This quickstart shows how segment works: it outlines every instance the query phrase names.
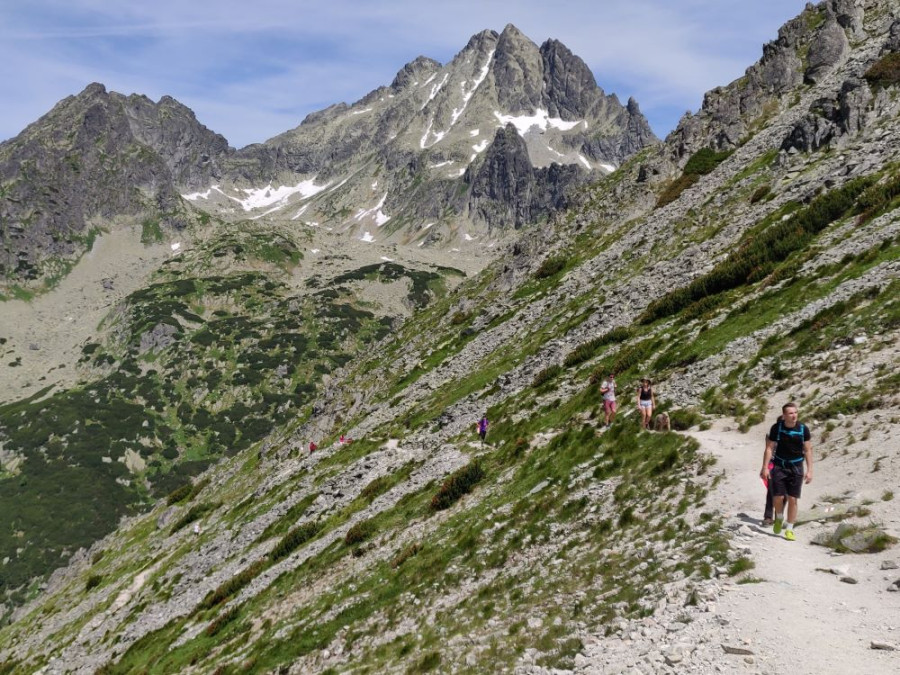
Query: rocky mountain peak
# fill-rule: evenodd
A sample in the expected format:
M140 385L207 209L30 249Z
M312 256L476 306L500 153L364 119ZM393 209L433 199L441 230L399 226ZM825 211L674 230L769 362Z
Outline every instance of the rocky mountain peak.
M436 60L423 56L419 56L404 66L396 75L390 86L391 90L395 92L399 92L407 87L424 81L441 69L442 65Z

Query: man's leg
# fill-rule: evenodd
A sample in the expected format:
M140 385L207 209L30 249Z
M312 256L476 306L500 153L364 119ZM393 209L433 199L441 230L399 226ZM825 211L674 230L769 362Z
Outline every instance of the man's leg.
M788 497L787 514L787 524L793 525L796 520L797 515L798 511L798 501L796 497L790 496Z
M782 527L785 496L783 495L773 495L774 523L773 532L776 534L780 534Z

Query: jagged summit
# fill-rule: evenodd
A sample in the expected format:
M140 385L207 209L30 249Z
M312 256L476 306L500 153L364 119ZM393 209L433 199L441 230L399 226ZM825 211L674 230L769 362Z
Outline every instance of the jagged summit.
M119 213L138 218L145 215L170 229L184 223L178 194L201 209L225 218L252 217L329 229L360 241L434 247L473 247L476 237L498 242L526 222L507 214L529 214L529 220L547 218L565 203L567 189L613 169L633 153L657 141L637 106L626 108L598 87L587 66L560 43L550 40L540 48L510 23L499 33L487 29L473 36L446 66L421 55L401 68L390 85L378 87L352 104L339 103L307 116L299 126L269 140L237 151L197 121L192 111L166 95L156 103L141 95L122 96L95 82L78 95L63 100L49 114L0 148L0 171L15 199L4 214L12 229L29 220L28 233L13 244L12 257L0 270L9 283L37 281L45 277L59 256L75 256L84 248L76 241L92 218L109 218ZM532 172L528 191L498 185L487 193L516 200L487 206L466 177L476 175L497 130L512 123L524 140ZM41 204L50 183L65 195L32 218L25 204ZM19 168L37 153L48 172L33 176ZM546 184L541 170L555 164L569 168L547 174L560 183ZM511 181L513 176L491 171L496 180ZM101 149L103 158L117 158L101 170ZM45 142L49 136L79 141Z
M221 175L223 159L233 152L224 138L199 123L191 110L166 95L156 104L144 95L125 95L107 91L103 84L91 83L80 93L62 100L52 110L0 147L0 176L4 197L0 210L0 236L7 254L0 261L0 283L23 283L40 280L83 252L92 225L106 224L118 218L152 218L171 231L181 229L188 223L179 190L204 185Z
M442 66L438 61L424 56L420 56L415 59L404 66L397 74L391 84L390 87L396 94L408 86L414 86L420 82L426 80L439 70Z
M494 194L516 194L520 202L475 208L468 176L476 174L496 131L512 123L526 142L528 160L535 172L554 163L579 169L554 174L569 185L584 181L591 171L610 172L627 156L657 141L637 106L624 107L600 88L584 62L554 39L539 47L511 23L500 33L488 29L478 33L445 65L421 56L402 68L389 88L377 88L353 104L337 106L309 117L300 125L245 154L245 175L255 161L257 180L285 185L296 173L320 186L341 185L304 201L303 220L335 227L357 238L432 245L460 245L460 239L491 233L494 237L522 222L489 214L530 213L535 217L547 214L548 196L538 182L537 194L498 187ZM383 216L335 220L330 214L338 203L344 211L374 213L374 205ZM565 193L565 186L553 185L552 193ZM293 208L289 199L279 208L286 212Z

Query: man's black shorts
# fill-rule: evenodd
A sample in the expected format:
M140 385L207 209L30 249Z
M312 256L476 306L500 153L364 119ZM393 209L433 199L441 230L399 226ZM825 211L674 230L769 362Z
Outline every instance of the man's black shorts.
M801 494L801 490L804 478L803 462L795 462L797 463L788 464L783 467L777 464L771 471L770 479L772 483L772 491L774 496L788 496L800 498Z

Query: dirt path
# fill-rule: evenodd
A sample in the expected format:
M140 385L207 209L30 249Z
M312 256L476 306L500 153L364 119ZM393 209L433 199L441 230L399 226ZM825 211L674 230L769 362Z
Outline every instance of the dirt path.
M756 565L748 574L763 580L759 583L727 585L717 607L723 635L709 635L710 641L736 640L754 654L736 670L716 670L720 672L743 672L831 674L860 673L871 675L900 673L900 652L872 648L875 642L900 648L900 593L886 590L900 575L900 569L881 570L884 561L900 561L900 550L894 548L878 554L842 555L810 542L818 531L835 529L835 523L807 522L796 527L797 541L790 542L760 526L766 493L758 476L768 422L744 434L733 429L735 424L722 420L706 431L691 433L706 451L716 456L724 477L707 504L723 513L736 533L735 544L743 548ZM832 451L826 459L814 462L814 481L803 488L799 520L829 508L831 497L850 492L854 503L867 503L872 512L868 518L896 534L900 520L897 500L884 501L885 490L899 487L897 439L888 446L879 448L891 456L885 471L873 472L858 458ZM775 420L778 411L771 411L768 420Z

